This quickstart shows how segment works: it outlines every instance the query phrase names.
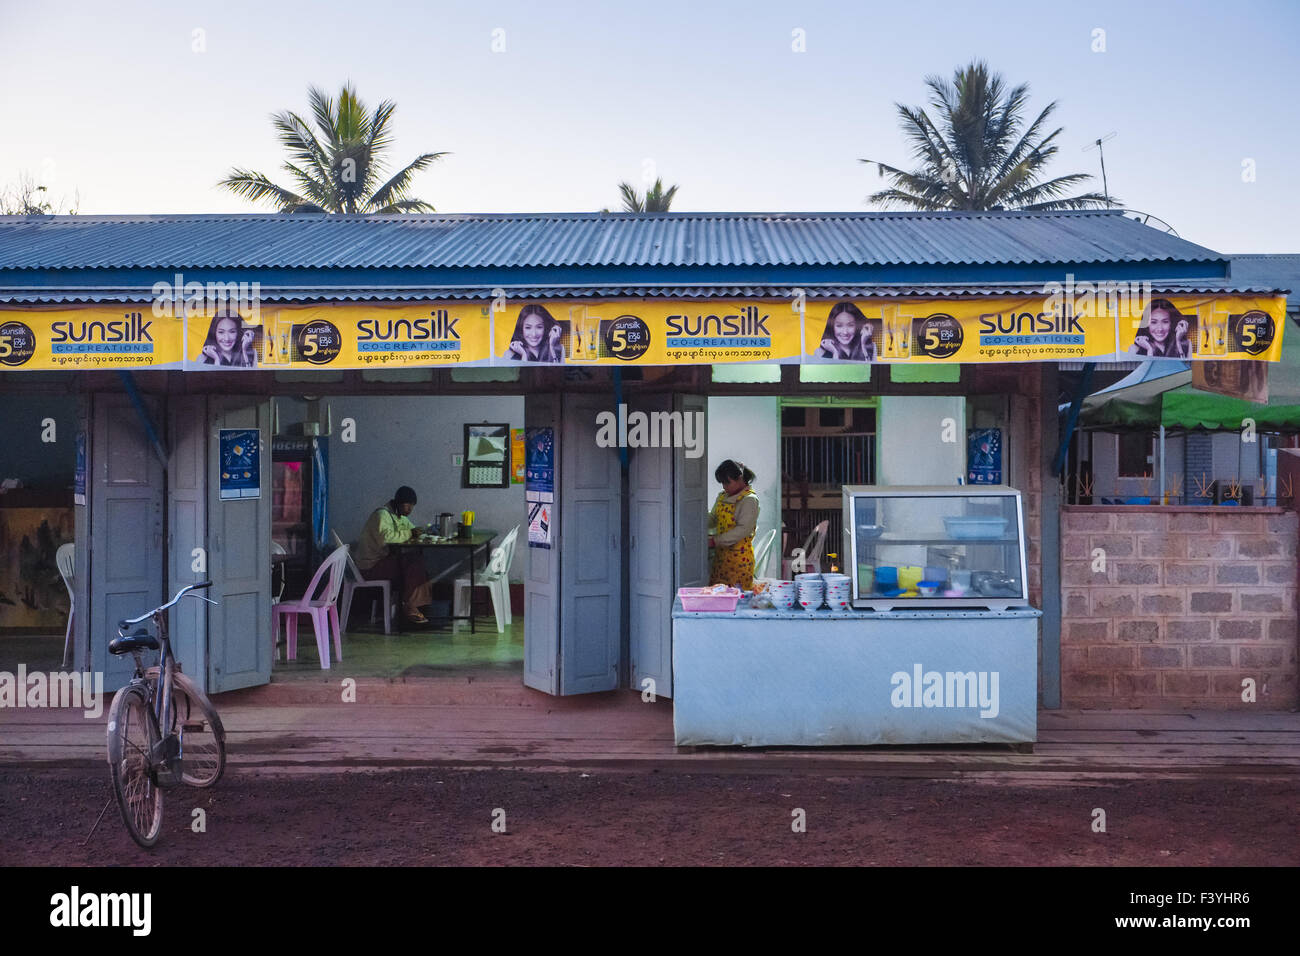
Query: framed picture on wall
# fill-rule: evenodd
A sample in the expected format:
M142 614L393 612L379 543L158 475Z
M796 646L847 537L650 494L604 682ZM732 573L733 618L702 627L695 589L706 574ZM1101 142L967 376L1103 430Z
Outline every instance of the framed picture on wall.
M465 424L464 429L464 446L462 488L507 488L510 483L510 429L508 424L485 424Z

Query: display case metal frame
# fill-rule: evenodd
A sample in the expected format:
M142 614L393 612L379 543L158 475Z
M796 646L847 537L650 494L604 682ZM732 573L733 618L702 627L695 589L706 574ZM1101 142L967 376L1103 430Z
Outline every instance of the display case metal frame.
M1002 485L912 486L844 485L842 491L844 545L842 553L851 557L846 569L852 580L852 607L877 611L916 609L943 609L972 608L998 610L1028 606L1028 589L1022 494L1016 489ZM952 536L914 537L892 537L887 529L876 541L883 545L948 546L1000 544L1017 548L1020 591L1018 595L988 595L968 593L960 597L934 596L902 597L860 593L859 556L855 501L863 497L878 498L977 498L1008 497L1015 501L1016 539L957 538Z

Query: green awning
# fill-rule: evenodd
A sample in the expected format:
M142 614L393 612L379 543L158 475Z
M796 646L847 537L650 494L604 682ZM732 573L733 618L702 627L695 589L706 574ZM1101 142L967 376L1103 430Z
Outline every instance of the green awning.
M1261 404L1199 390L1190 385L1191 371L1186 371L1142 382L1126 388L1091 395L1085 401L1079 425L1091 429L1155 429L1162 425L1167 428L1239 431L1245 418L1252 418L1259 430L1300 430L1300 335L1286 335L1283 342L1281 361L1269 364L1269 402Z

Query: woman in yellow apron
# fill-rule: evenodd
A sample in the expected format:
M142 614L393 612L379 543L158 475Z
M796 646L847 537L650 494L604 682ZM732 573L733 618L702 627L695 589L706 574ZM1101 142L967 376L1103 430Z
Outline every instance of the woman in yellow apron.
M728 459L722 462L715 471L715 478L723 487L711 510L711 533L709 539L711 558L710 585L720 583L746 590L752 589L755 564L752 544L759 513L759 499L750 486L756 475L741 462Z

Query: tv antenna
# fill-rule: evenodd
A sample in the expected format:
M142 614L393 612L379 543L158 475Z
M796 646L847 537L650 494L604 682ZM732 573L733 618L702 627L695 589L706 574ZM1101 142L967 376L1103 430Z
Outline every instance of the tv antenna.
M1111 208L1104 162L1104 156L1103 143L1112 139L1117 135L1117 131L1112 131L1083 147L1083 152L1095 148L1098 150L1100 159L1103 182L1103 193L1106 200L1107 208Z

